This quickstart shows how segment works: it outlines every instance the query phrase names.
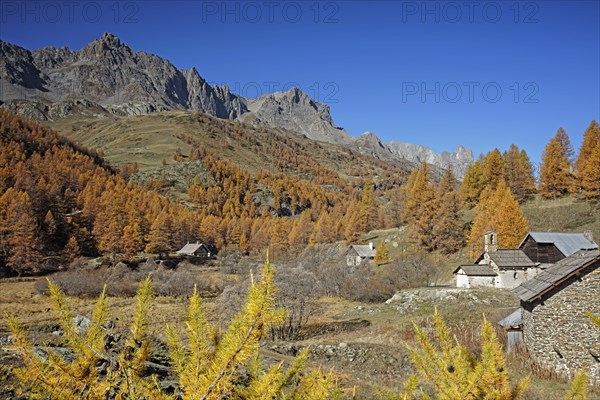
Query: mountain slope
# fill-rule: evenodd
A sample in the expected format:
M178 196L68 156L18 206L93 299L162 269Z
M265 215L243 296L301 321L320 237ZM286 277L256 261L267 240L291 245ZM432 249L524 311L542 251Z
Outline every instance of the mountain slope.
M310 139L339 144L350 144L354 138L348 134L341 128L335 126L329 111L329 106L317 102L310 98L307 94L296 88L292 88L285 92L278 92L264 95L256 99L248 99L247 102L250 113L241 116L239 120L256 125L274 126L301 133Z
M347 147L311 140L295 132L267 126L254 126L236 121L227 121L204 114L179 111L169 111L135 116L117 116L111 115L100 118L78 114L74 114L56 121L45 121L44 123L87 147L101 149L108 161L115 165L136 162L141 171L156 171L164 169L164 164L174 164L174 156L178 154L188 155L194 146L200 145L252 173L267 171L271 173L283 173L311 179L318 177L330 176L334 180L339 179L354 184L369 176L378 176L377 181L384 186L402 182L414 165L403 160L389 160L384 162L377 158L357 152Z
M158 110L177 109L206 112L221 118L234 118L247 111L244 100L230 93L227 87L212 87L201 77L196 69L180 70L167 60L155 55L143 52L135 52L114 35L107 33L78 51L51 47L32 51L4 42L0 42L0 77L4 99L38 99L43 102L50 103L70 99L86 99L105 106L120 106L126 113L129 108L145 108L149 112Z
M435 154L426 147L396 142L386 144L372 134L367 137L355 138L334 124L328 105L317 102L295 87L285 92L267 94L255 99L246 99L230 92L227 86L212 88L194 67L188 70L177 69L171 62L158 56L140 51L136 52L114 35L107 33L76 52L67 48L49 47L31 51L10 43L0 41L0 98L2 107L22 115L39 120L55 121L73 114L81 114L89 118L107 118L111 116L141 115L170 110L181 110L207 113L218 118L241 121L257 127L266 126L297 132L312 140L343 145L386 161L407 161L418 163L424 160L440 168L453 164L458 175L462 176L465 166L473 161L471 152L460 147L456 153Z

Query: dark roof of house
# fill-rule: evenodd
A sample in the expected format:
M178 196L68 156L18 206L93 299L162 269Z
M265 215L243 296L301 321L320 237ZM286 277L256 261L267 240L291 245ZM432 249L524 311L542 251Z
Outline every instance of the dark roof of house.
M522 325L522 310L523 309L519 308L518 309L498 322L498 326L499 325L505 328L517 327L521 325Z
M176 254L193 254L199 249L202 247L206 247L201 243L198 242L194 243L188 243L181 249L176 252Z
M351 248L354 249L359 256L365 258L374 258L376 253L375 249L370 247L370 245L352 245Z
M518 295L521 300L529 302L542 295L554 287L558 286L567 279L575 274L582 269L590 265L600 261L600 251L596 250L580 250L572 255L563 259L514 289L513 292Z
M493 252L488 252L489 256L499 268L512 268L519 267L523 268L528 267L534 267L540 264L532 261L522 250L518 249L500 249ZM476 260L476 263L480 262L483 258L485 253Z
M461 268L467 276L497 276L497 273L493 269L486 265L476 264L478 265L460 265L453 273L457 273Z
M582 233L567 233L545 232L529 232L519 246L520 249L530 235L537 243L549 243L553 244L567 257L580 250L593 250L598 248L598 244L590 240Z

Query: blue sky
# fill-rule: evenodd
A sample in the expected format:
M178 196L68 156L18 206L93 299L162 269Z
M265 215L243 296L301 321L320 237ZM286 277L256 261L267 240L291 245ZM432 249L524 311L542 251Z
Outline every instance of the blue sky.
M577 150L580 145L583 132L592 119L600 120L600 1L278 1L65 1L33 2L2 0L0 4L0 39L31 49L48 46L80 48L106 31L113 32L134 49L154 53L169 59L179 68L195 67L211 83L228 84L233 91L248 97L296 85L317 100L330 105L334 122L356 136L369 129L386 141L395 140L428 145L435 151L452 150L459 144L472 148L476 156L495 147L504 150L512 143L526 149L533 161L539 161L544 146L560 126L565 128Z

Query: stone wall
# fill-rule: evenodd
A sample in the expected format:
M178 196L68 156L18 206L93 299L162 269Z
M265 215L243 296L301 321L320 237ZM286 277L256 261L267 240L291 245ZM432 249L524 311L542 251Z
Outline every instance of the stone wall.
M469 282L469 286L467 286L471 288L484 287L494 287L495 277L491 276L469 276L468 278Z
M600 261L587 268L579 278L572 278L547 294L541 300L530 303L522 302L523 309L524 339L527 348L531 356L542 365L552 368L563 374L572 376L577 369L586 368L589 372L590 380L600 385L600 362L593 357L590 351L598 357L600 350L600 328L596 327L583 311L587 310L597 315L600 314Z

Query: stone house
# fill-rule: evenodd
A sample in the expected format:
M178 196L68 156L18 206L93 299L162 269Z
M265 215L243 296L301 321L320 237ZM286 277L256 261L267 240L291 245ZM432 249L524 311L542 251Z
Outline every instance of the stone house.
M530 279L541 271L540 263L532 261L521 249L498 249L497 240L497 235L493 232L487 232L484 236L484 251L476 260L474 264L460 266L453 272L456 276L456 283L457 287L471 288L472 287L490 287L511 289Z
M523 339L528 352L537 362L567 376L572 376L578 369L587 368L591 382L600 382L600 330L583 311L589 311L597 315L600 314L600 250L580 250L559 261L512 291L519 296L522 312Z
M367 245L351 245L346 254L347 264L349 266L358 266L365 262L365 261L374 260L376 252L372 242Z
M462 288L489 287L494 287L496 279L498 275L497 273L486 265L475 265L460 265L454 272L456 275L456 286Z
M194 243L188 243L175 253L179 255L191 257L210 258L214 255L210 248L203 244L198 242Z

